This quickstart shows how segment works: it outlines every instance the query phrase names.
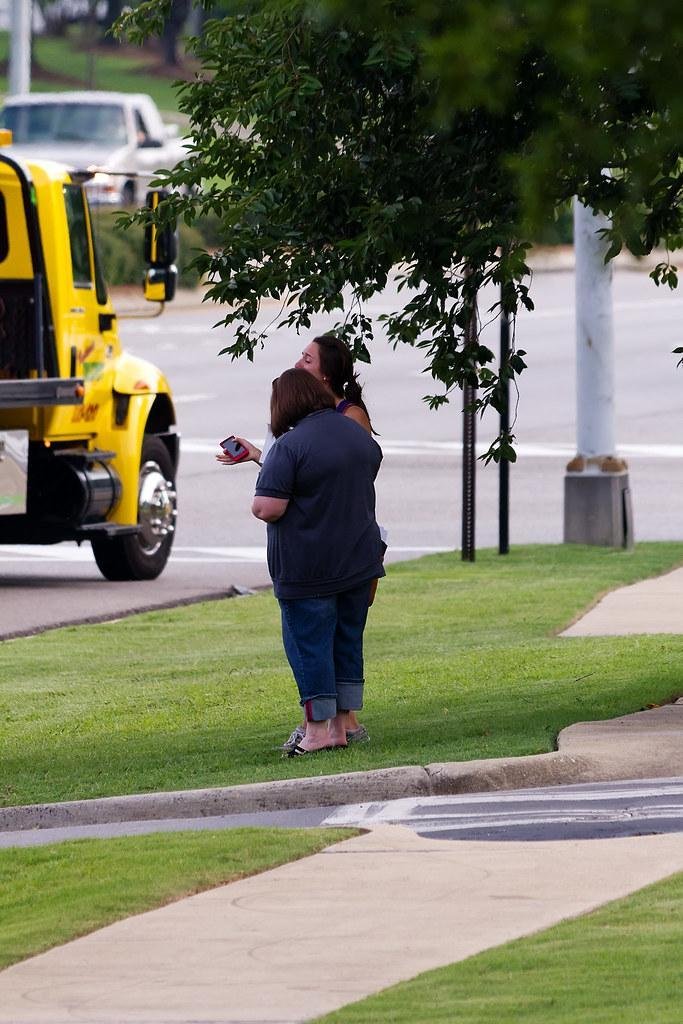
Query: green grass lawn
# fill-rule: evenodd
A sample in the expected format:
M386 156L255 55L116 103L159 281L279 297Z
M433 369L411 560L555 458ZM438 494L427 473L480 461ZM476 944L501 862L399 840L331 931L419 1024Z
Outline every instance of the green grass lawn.
M112 839L81 840L32 848L0 850L0 968L119 920L216 886L313 854L336 842L359 833L355 830L327 830L246 829L160 834Z
M553 635L606 590L669 569L683 560L683 544L640 544L633 552L573 546L516 547L508 557L481 551L475 564L463 563L457 554L437 555L389 567L371 611L366 636L366 705L362 716L373 742L309 758L286 760L276 748L299 718L296 690L282 651L277 604L270 593L150 613L107 624L66 628L2 643L0 681L0 803L9 805L149 791L206 787L391 766L537 753L553 749L558 731L573 722L608 718L669 700L683 692L683 636L664 635L566 640Z
M82 43L82 31L80 26L76 26L64 37L35 36L32 43L33 64L31 86L31 91L67 91L89 88L129 92L142 92L150 94L164 113L176 113L178 108L177 93L173 86L173 75L161 74L154 68L160 64L160 56L145 50L127 46L124 50L96 48L92 62L87 49ZM7 32L0 32L0 62L7 61L9 52L9 36ZM0 75L0 95L7 92L7 76ZM91 66L95 77L90 79Z
M680 1024L683 1013L683 985L680 959L683 946L683 873L583 917L560 924L544 932L508 944L447 967L427 973L318 1020L317 1024L409 1024L585 1024Z

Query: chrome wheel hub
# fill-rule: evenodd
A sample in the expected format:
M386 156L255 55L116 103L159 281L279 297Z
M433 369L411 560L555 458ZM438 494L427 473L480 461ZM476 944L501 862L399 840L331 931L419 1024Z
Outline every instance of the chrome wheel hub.
M176 492L172 481L167 480L157 462L149 460L142 465L140 475L138 523L141 529L139 537L142 548L151 555L157 552L166 537L174 532L177 513L176 506Z

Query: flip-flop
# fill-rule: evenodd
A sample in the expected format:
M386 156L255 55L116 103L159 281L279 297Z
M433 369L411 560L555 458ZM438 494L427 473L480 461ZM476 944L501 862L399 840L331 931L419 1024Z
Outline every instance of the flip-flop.
M370 738L365 726L360 725L354 730L347 730L346 735L347 743L356 743L369 742Z
M295 745L301 742L305 735L305 727L299 723L291 733L287 740L283 744L276 748L287 753L292 750ZM360 725L354 730L346 730L346 736L347 744L356 743L369 742L370 738L365 725Z
M304 738L305 732L305 728L302 724L298 724L294 729L286 741L278 748L286 752L289 751Z
M343 747L343 744L338 744L317 748L314 750L308 750L304 748L297 742L292 748L287 751L287 757L295 757L318 753L322 751L326 751L339 749Z

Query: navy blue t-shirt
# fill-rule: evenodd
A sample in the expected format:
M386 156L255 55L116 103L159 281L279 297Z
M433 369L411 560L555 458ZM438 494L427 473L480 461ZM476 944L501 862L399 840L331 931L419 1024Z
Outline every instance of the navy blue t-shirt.
M280 520L267 524L268 564L276 597L285 599L332 595L384 575L381 539L375 517L375 496L374 483L382 458L381 448L359 424L330 408L309 414L291 430L281 436L269 451L257 480L255 492L257 496L289 499L289 505Z

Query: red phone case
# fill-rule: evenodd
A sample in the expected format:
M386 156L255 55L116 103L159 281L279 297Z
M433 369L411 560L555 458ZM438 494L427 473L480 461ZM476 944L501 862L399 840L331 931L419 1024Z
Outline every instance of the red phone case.
M220 442L220 445L226 455L234 462L238 462L248 457L249 453L249 450L234 439L234 437L229 437ZM233 446L237 446L243 450L236 453L227 449L225 445Z

